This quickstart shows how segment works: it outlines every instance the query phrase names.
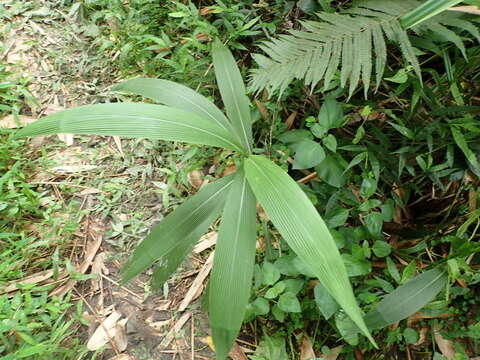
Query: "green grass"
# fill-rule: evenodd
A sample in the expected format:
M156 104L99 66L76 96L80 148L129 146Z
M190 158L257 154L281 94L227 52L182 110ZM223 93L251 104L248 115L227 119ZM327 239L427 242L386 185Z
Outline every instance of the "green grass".
M0 138L0 253L2 260L0 268L0 354L3 359L43 359L56 356L61 359L80 359L85 352L75 335L80 323L81 306L76 311L70 296L62 298L47 296L56 286L50 281L43 285L23 283L22 279L35 274L42 274L51 269L54 273L49 280L55 280L55 272L65 265L63 258L68 242L77 226L74 208L66 207L55 199L51 194L28 183L28 176L36 169L31 157L35 155L25 142L12 140L11 135L2 131Z

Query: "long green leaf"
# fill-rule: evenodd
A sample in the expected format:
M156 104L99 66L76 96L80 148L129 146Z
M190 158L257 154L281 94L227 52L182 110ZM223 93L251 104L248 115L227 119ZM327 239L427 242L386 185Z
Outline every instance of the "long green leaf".
M243 169L238 171L236 176L230 188L228 197L225 206L216 246L213 267L209 285L209 308L213 340L218 358L225 359L229 352L239 332L244 316L250 293L255 256L256 242L256 204L255 197L247 182Z
M188 254L190 253L199 237L197 233L180 240L174 248L169 251L162 256L155 267L151 280L151 285L153 290L159 290L181 264ZM221 214L218 211L217 217Z
M158 260L162 260L159 266L163 269L162 279L167 278L176 269L183 259L185 251L174 251L179 246L183 249L188 248L188 245L199 239L200 237L220 214L233 179L232 175L223 178L202 188L198 193L191 197L171 213L156 226L150 232L144 240L137 247L129 260L122 269L122 277L125 282L137 275ZM157 274L157 282L161 274Z
M183 85L171 81L160 79L142 78L138 78L123 82L111 88L115 91L133 93L151 99L159 103L194 113L206 119L209 119L225 130L231 132L232 126L230 122L218 107L214 103L195 91Z
M234 137L225 130L212 123L208 120L186 111L166 106L141 103L115 103L105 104L89 105L61 111L43 118L25 127L17 133L17 137L44 135L56 133L68 133L119 136L134 138L145 138L184 142L222 147L233 150L244 152L241 146Z
M400 18L400 23L404 29L410 28L436 15L461 2L463 0L428 0L407 14Z
M445 271L440 269L432 269L412 279L389 294L384 297L378 304L375 309L366 314L364 320L370 330L382 328L401 320L420 310L433 299L445 286L447 279L447 275Z
M241 140L242 145L251 152L252 137L251 118L249 106L249 101L246 95L246 90L238 67L230 51L218 40L213 44L212 54L216 77L220 92L228 117Z
M315 208L296 182L279 167L269 160L262 156L250 156L246 161L245 166L247 178L255 195L263 207L266 213L280 232L289 245L320 280L332 296L374 345L375 343L363 320L362 314L356 302L347 274L346 269L335 243L327 227Z

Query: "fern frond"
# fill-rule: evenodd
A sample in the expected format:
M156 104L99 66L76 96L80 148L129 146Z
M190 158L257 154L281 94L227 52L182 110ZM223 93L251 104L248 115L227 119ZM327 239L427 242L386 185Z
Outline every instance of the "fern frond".
M250 86L255 93L266 88L270 93L277 90L282 93L294 79L303 80L313 90L322 80L324 88L328 88L338 72L339 84L342 88L348 87L350 97L361 81L366 98L370 86L371 76L375 73L375 91L380 86L387 60L387 42L396 43L407 65L411 65L417 77L421 79L420 65L406 31L400 24L399 19L422 3L416 0L389 1L379 0L364 0L355 3L353 7L340 13L317 13L319 21L301 21L302 30L292 30L276 39L262 43L260 47L267 56L258 54L252 55L259 67L252 70ZM457 14L451 15L443 13L415 26L412 30L420 36L433 31L440 40L454 43L466 57L466 53L462 38L451 28L467 32L480 41L480 31L469 21L464 20Z

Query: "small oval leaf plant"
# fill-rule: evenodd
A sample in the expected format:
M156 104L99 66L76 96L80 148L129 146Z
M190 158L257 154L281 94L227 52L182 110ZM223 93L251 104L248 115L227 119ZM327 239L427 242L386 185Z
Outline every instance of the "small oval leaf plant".
M153 100L163 105L140 103L119 103L90 105L61 111L38 120L19 131L17 137L65 133L105 135L177 141L220 147L235 151L241 162L237 172L205 186L167 216L159 225L155 226L136 249L122 271L124 281L128 281L155 263L154 279L157 283L166 281L179 265L197 241L217 218L221 219L209 288L209 309L213 339L218 359L226 358L241 328L250 294L255 259L256 229L256 203L259 202L272 222L290 246L322 283L324 287L356 325L361 332L375 344L366 325L353 293L346 269L336 245L325 223L307 196L290 176L277 165L264 156L251 154L253 146L250 107L240 72L230 50L217 40L213 45L213 59L217 82L226 112L226 115L205 97L182 85L165 80L140 78L127 81L116 86L115 90L136 94Z

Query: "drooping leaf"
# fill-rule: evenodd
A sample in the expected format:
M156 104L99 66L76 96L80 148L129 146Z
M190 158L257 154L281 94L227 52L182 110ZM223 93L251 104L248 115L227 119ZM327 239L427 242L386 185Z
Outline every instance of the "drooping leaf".
M445 285L447 280L447 275L444 270L435 268L425 272L402 285L383 298L374 309L365 315L365 322L370 330L379 329L406 318L412 314L420 310L433 299L442 289Z
M213 61L217 82L220 92L228 117L241 140L242 145L251 153L252 135L251 123L252 124L248 98L246 95L246 90L239 70L234 58L226 46L225 46L218 40L214 42L212 51Z
M111 89L115 91L133 93L151 99L162 104L191 112L212 121L224 129L231 132L232 126L230 122L218 107L214 103L195 91L183 85L168 80L147 78L138 78L122 82Z
M364 324L361 312L355 300L345 267L341 258L335 242L324 222L308 198L295 181L288 176L282 169L269 160L262 156L250 156L245 162L245 169L248 181L253 191L267 214L292 249L320 280L333 297L373 343L375 343Z
M158 260L160 261L156 276L158 282L163 281L180 265L186 250L207 231L209 227L220 214L233 179L230 175L206 186L183 203L152 229L145 239L136 248L128 262L124 266L122 270L122 277L125 282L136 276Z
M210 121L186 111L166 106L141 103L113 103L83 106L58 112L31 123L17 133L17 137L45 135L59 133L91 134L96 135L119 136L134 138L145 138L172 141L180 141L189 143L216 146L244 152L242 147L234 137L225 130L214 124Z
M222 359L226 358L239 332L243 320L251 289L256 247L256 201L242 168L237 173L231 186L225 206L216 246L209 291L209 307L213 341L216 349L217 358Z

